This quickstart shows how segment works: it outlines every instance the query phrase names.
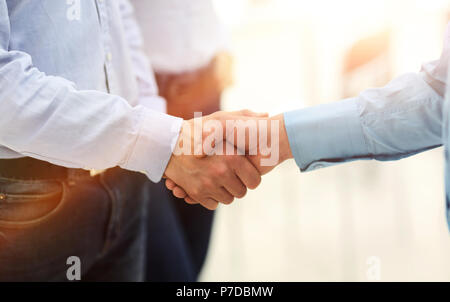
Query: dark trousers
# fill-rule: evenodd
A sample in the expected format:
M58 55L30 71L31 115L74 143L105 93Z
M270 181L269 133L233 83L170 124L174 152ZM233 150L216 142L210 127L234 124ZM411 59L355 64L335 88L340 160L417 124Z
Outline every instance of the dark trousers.
M0 177L0 281L67 281L67 271L71 265L66 262L70 257L75 256L80 259L81 281L193 281L197 279L207 252L212 220L212 213L199 207L186 205L181 200L175 200L162 183L153 184L142 174L114 168L92 178L87 173L70 174L66 177L50 179L30 179L26 180L9 177Z
M148 180L144 175L115 168L107 171L101 175L92 177L88 175L68 177L64 179L42 180L22 180L0 177L0 281L67 281L68 257L77 256L81 263L82 281L144 281L146 251L146 227L148 191Z
M157 184L151 184L151 195L149 207L148 231L147 236L148 255L146 269L146 281L174 282L175 281L196 281L206 258L212 227L214 212L203 208L199 205L188 205L184 201L173 196L165 187L162 182Z

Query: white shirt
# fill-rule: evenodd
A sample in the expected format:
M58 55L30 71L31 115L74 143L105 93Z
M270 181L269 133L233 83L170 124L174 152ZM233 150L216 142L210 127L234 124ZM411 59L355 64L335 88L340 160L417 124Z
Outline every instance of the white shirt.
M132 10L127 0L92 1L88 0L60 1L51 0L29 1L14 1L0 0L0 158L13 158L29 156L63 166L76 168L103 169L117 166L136 171L144 171L152 181L158 181L164 172L179 134L182 120L154 110L163 107L165 101L157 96L157 89L148 63L141 49L141 37L132 14Z
M211 0L132 0L135 9L137 18L142 30L145 43L144 50L150 58L154 70L160 72L170 72L177 73L195 70L208 64L218 51L222 50L226 46L224 32L215 11Z

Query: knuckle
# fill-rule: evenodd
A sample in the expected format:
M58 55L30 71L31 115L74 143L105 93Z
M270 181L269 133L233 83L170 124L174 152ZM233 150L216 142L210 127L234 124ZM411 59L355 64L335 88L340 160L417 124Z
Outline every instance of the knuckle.
M222 164L219 164L215 166L215 169L214 174L217 176L222 177L226 175L228 171L228 167L227 166Z
M209 179L204 182L203 187L205 190L205 192L211 192L215 190L216 186L212 180Z
M252 184L252 189L253 189L257 188L260 184L262 180L261 175L257 175L256 177L255 175L255 178Z
M259 174L255 174L249 179L248 180L248 188L252 189L256 189L260 184L262 180L261 175Z
M230 196L225 197L222 201L222 203L227 205L231 204L234 200L234 197Z
M206 199L204 199L201 203L204 207L210 210L215 210L217 207L217 202L215 202L211 200L208 198Z
M189 198L187 196L185 199L184 197L185 202L189 204L194 204L195 202Z
M189 196L190 194L193 198L198 200L200 196L200 192L201 192L199 188L195 187L193 188L192 188L190 193Z
M209 178L205 178L203 182L204 189L205 188L209 190L214 188L214 184L212 180Z
M247 191L247 188L243 187L239 189L237 193L237 196L235 197L242 198L246 195Z
M184 198L185 196L184 192L178 189L175 189L173 192L174 196L175 196L179 198Z

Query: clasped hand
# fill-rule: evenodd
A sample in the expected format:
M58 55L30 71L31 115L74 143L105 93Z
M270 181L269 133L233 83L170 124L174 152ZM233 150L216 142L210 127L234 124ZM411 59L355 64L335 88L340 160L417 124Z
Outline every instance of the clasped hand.
M194 204L200 204L206 208L212 210L216 209L219 203L228 204L232 203L235 197L242 198L247 193L247 188L254 189L261 183L261 175L267 173L284 160L291 156L284 127L282 115L269 119L267 114L259 114L244 110L235 112L219 112L200 118L184 121L175 149L165 171L166 185L176 197L184 198L187 203ZM265 141L266 149L269 144L273 152L277 152L275 160L272 165L261 165L261 159L275 155L264 152L262 137L269 134ZM242 121L247 126L255 126L246 128L240 133L244 138L239 137L239 131L237 127L229 127L228 122ZM206 126L199 129L198 122ZM196 134L200 133L200 137L195 138ZM252 142L257 138L257 143ZM251 128L255 130L253 134Z

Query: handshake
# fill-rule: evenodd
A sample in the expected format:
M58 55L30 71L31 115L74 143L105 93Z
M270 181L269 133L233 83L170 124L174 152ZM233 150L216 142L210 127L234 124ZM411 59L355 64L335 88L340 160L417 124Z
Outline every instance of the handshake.
M219 112L203 117L197 116L193 119L184 121L179 137L165 172L166 186L177 198L183 198L188 204L200 204L206 208L212 210L216 209L219 203L228 204L232 203L235 197L242 198L247 193L247 188L254 189L261 183L261 175L266 174L276 166L292 156L282 114L269 118L267 114L260 114L245 110L233 112Z

